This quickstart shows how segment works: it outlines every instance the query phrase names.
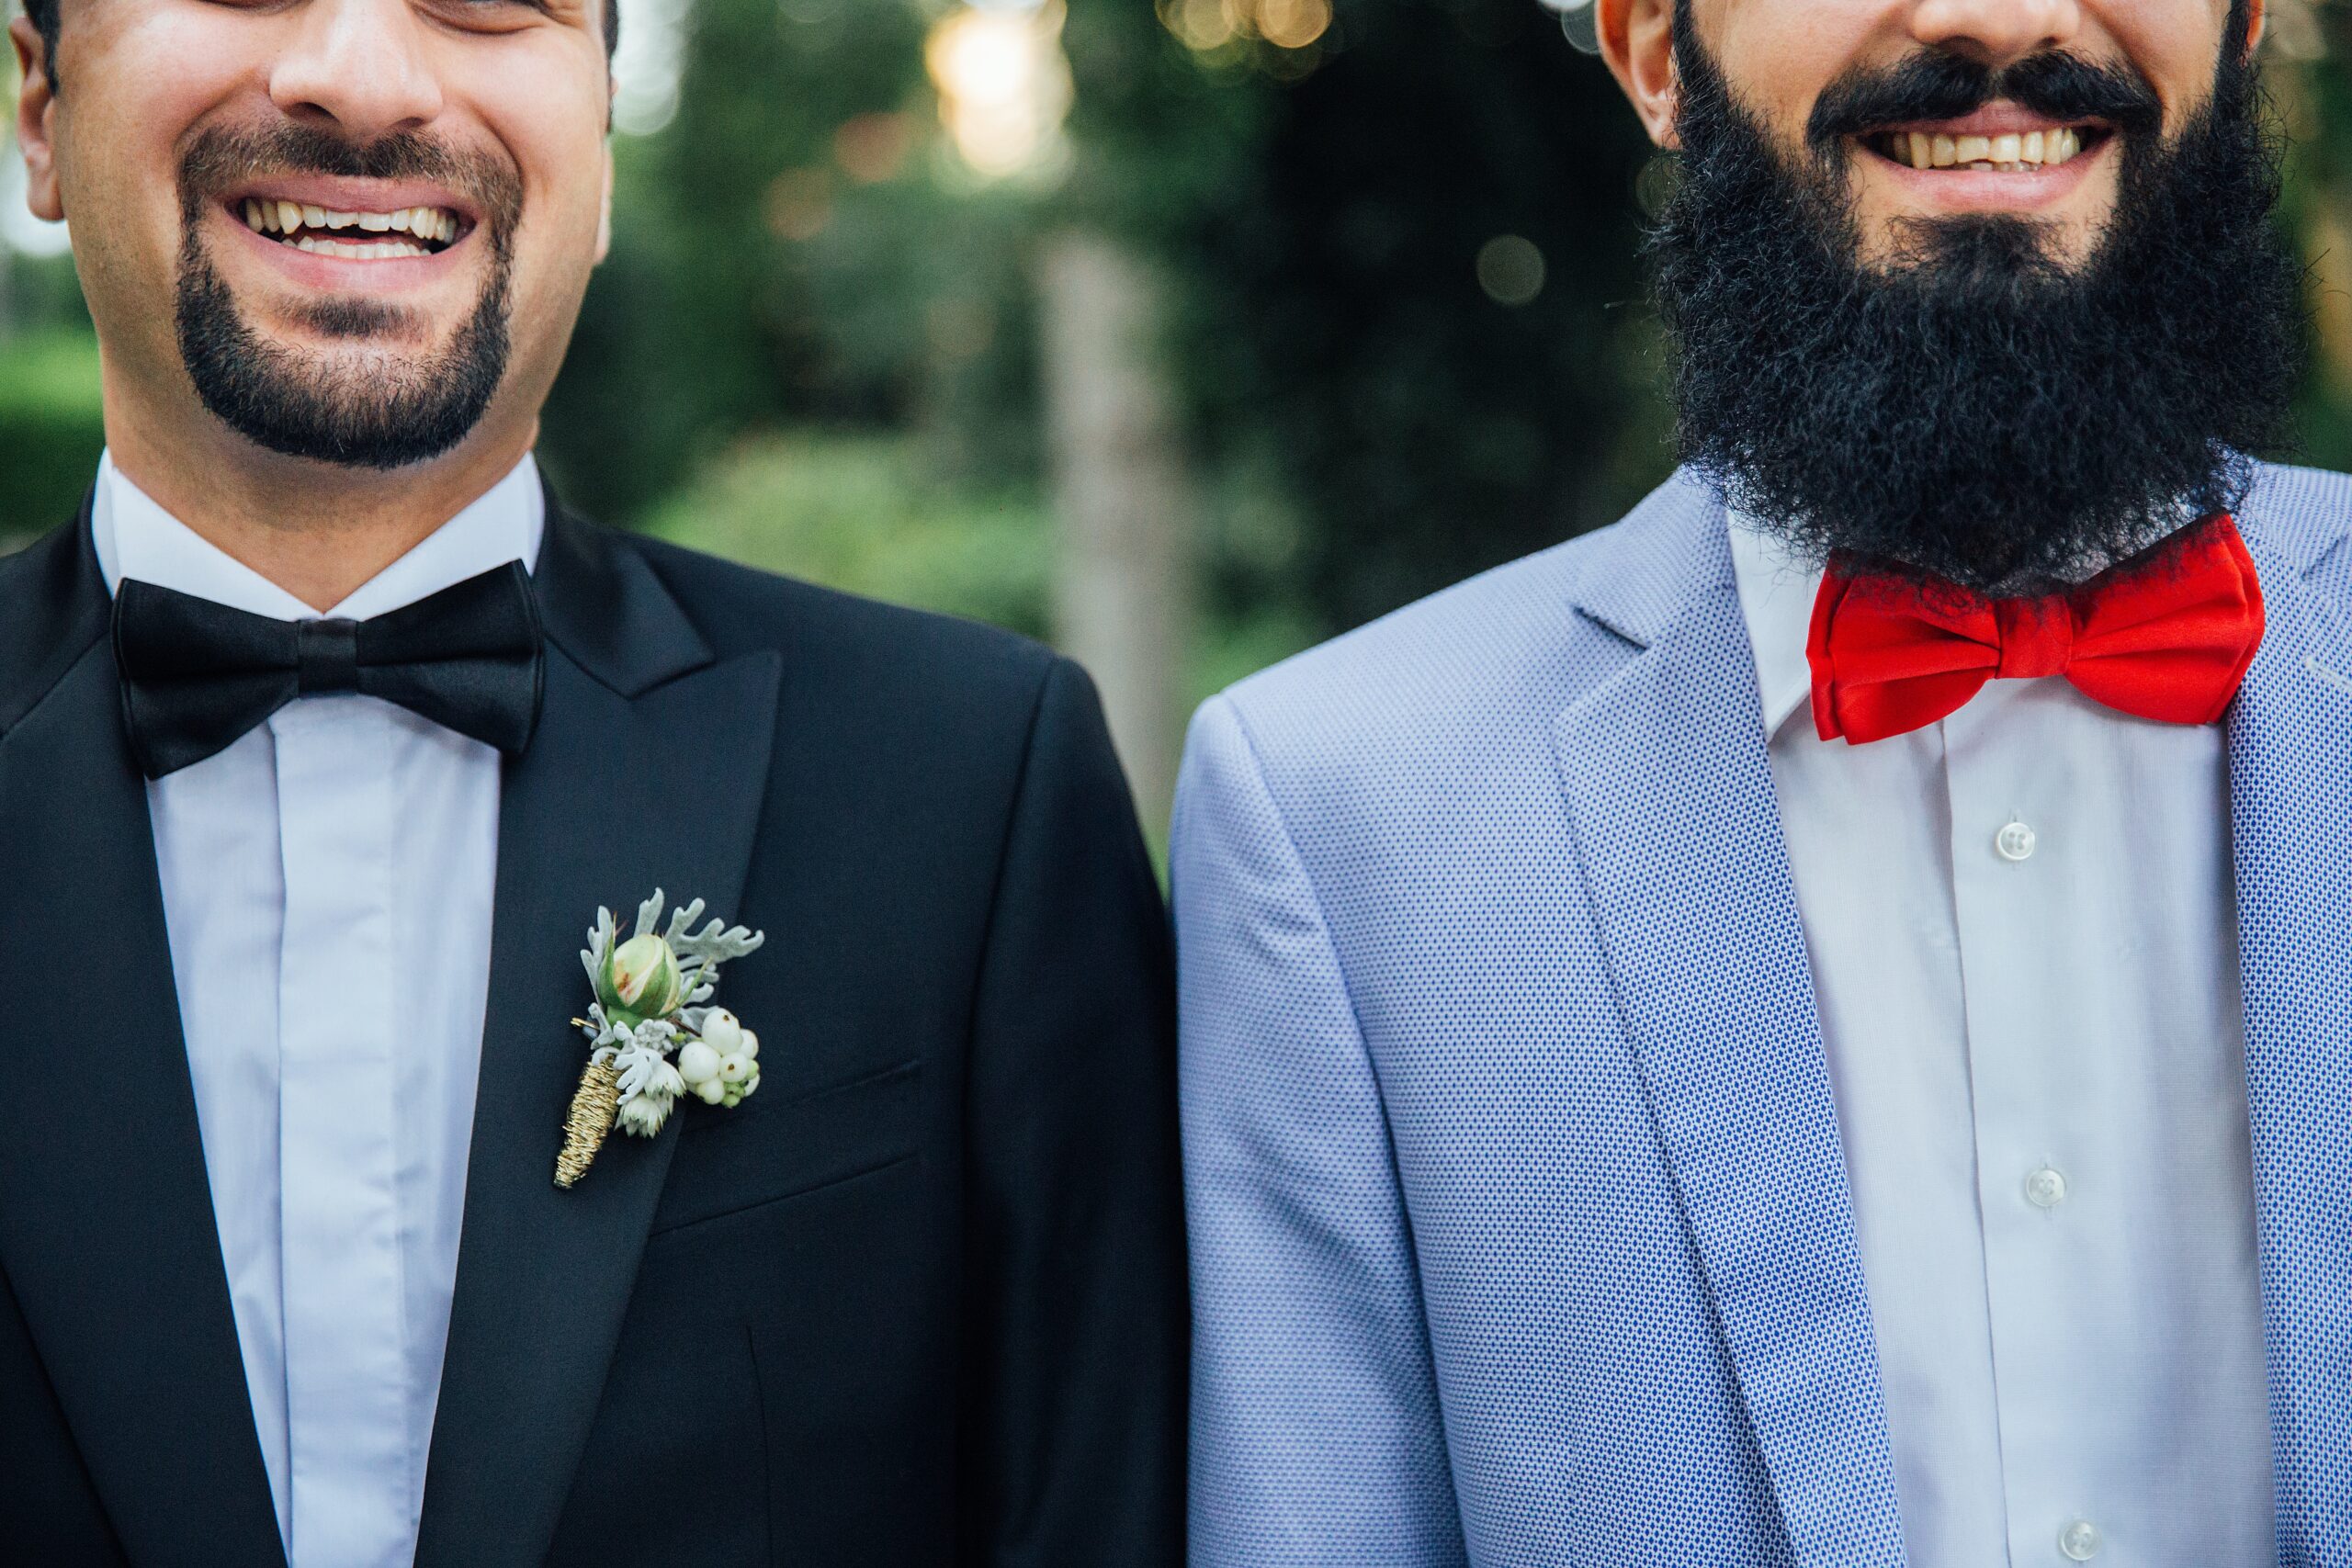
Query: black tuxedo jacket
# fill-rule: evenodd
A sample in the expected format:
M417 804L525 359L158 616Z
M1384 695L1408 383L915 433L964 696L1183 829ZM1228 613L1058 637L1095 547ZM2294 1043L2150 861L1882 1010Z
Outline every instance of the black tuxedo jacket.
M1077 668L1009 635L854 600L584 525L552 504L536 581L548 637L544 710L534 743L504 773L489 1002L455 1295L415 1561L424 1568L623 1564L1090 1568L1181 1562L1185 1335L1170 961L1162 907L1090 684ZM83 519L0 565L0 953L12 954L9 1108L0 1114L0 1563L239 1567L282 1562L213 1223L142 784L126 746L106 593ZM585 1046L569 1024L588 998L576 953L600 903L623 911L658 886L769 933L763 951L728 970L728 1004L762 1032L762 1090L732 1111L684 1102L655 1140L614 1135L576 1190L552 1186L553 1158Z

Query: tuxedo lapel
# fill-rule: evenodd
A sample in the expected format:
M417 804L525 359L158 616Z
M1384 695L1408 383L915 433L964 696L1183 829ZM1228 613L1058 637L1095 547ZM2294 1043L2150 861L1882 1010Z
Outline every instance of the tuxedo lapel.
M48 1027L17 1043L19 1110L0 1121L0 1258L99 1495L130 1560L144 1565L282 1562L283 1553L251 1409L212 1209L194 1094L184 1047L146 795L122 729L120 686L106 630L107 597L88 545L86 513L75 528L33 547L8 602L18 616L0 654L0 816L9 897L0 904L0 944L57 972Z
M1807 1567L1900 1565L1904 1553L1873 1337L1826 1055L1765 744L1754 670L1720 506L1696 484L1679 479L1625 525L1617 552L1590 573L1586 612L1645 649L1560 718L1554 733L1582 866L1633 1050L1795 1560Z
M766 776L780 667L773 653L719 661L634 548L565 517L552 504L537 581L549 642L542 719L535 740L504 774L487 1018L447 1354L434 1430L416 1562L423 1568L520 1568L542 1561L591 1426L635 1275L685 1105L652 1141L614 1134L575 1190L558 1190L552 1176L565 1112L588 1050L570 1021L583 1012L590 992L577 955L600 904L626 920L658 886L676 902L702 897L718 917L736 915Z
M2265 542L2249 521L2246 533L2266 592L2266 637L2229 717L2232 814L2246 1042L2246 1073L2267 1339L2280 1563L2297 1568L2352 1562L2352 641L2290 560Z

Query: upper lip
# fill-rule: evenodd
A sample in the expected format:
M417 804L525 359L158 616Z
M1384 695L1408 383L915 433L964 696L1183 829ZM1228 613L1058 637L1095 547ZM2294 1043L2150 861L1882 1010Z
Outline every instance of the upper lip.
M417 207L438 208L456 213L464 227L479 221L479 208L449 188L428 182L368 179L310 175L259 176L223 192L223 198L232 212L242 210L244 200L282 200L339 212L389 213Z
M2109 130L2109 123L2097 118L2073 120L2049 116L2006 100L1988 104L1968 115L1952 118L1892 122L1875 127L1869 134L1877 135L1915 131L1931 135L1986 137L2069 129L2081 132Z

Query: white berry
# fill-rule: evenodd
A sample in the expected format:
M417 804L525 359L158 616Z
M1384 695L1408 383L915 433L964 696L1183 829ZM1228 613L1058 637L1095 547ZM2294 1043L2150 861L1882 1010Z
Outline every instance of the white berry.
M706 1014L700 1032L701 1039L718 1054L724 1055L738 1049L743 1033L739 1021L734 1015L723 1009L713 1008Z
M676 1066L680 1075L688 1086L696 1086L716 1078L720 1070L721 1053L705 1039L687 1041L679 1051Z

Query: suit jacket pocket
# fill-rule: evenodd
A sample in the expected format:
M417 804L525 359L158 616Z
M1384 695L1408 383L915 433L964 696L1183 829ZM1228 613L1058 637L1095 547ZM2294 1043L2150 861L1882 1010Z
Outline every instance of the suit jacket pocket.
M922 1118L921 1094L923 1063L914 1059L827 1084L797 1087L771 1079L755 1095L729 1111L684 1102L680 1140L651 1227L654 1235L808 1192L903 1161L920 1152Z

